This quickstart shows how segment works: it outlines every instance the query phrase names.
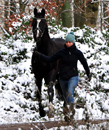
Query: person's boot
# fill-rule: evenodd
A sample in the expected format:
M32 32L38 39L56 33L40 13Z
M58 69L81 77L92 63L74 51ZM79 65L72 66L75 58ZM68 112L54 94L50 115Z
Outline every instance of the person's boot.
M69 109L67 107L67 105L63 107L64 120L67 122L71 121L70 120L69 115Z
M70 116L70 120L73 120L73 117L75 113L74 105L75 104L71 103L69 108Z

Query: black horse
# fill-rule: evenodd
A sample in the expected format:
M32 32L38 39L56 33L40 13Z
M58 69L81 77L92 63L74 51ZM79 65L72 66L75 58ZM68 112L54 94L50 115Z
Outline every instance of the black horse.
M48 87L49 103L50 104L52 104L54 94L53 87L54 84L57 79L58 82L58 77L60 64L60 60L56 61L58 62L51 63L47 63L43 61L40 60L38 56L37 56L35 52L36 50L46 55L50 56L57 52L59 50L63 48L66 41L61 38L56 38L51 39L48 32L48 29L45 17L45 11L43 8L41 12L37 12L37 10L35 7L34 12L34 18L32 23L33 35L34 39L36 43L36 47L34 49L32 57L32 69L35 76L36 81L36 85L38 86L37 96L39 103L39 112L41 117L45 116L46 113L45 112L42 104L41 103L41 93L42 79L44 78L45 83ZM57 88L61 91L60 87L59 82L54 86ZM51 109L50 111L51 105L49 108L49 112L51 111Z

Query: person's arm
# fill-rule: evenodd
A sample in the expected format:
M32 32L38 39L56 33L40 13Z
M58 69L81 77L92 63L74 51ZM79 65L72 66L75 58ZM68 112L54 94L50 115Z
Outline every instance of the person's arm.
M89 79L90 82L91 78L91 75L89 67L87 62L82 52L80 50L79 55L79 57L78 57L85 70L87 75Z
M50 62L51 63L58 60L59 58L60 60L60 51L51 56L48 56L41 53L37 51L35 51L36 55L38 55L41 60L46 62Z

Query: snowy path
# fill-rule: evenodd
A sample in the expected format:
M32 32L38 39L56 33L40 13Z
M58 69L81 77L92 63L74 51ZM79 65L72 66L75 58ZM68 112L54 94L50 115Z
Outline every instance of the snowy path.
M44 130L48 129L47 130L54 127L70 126L74 127L74 124L70 122L71 123L69 123L62 121L50 121L46 122L35 122L31 123L33 122L29 123L20 123L12 124L8 124L4 125L6 124L0 125L0 130L42 130L46 129ZM77 124L79 125L77 126L82 125L86 125L87 123L94 124L99 124L108 122L109 120L95 120L91 121L93 120L89 120L86 122L81 120L77 120L76 123ZM109 126L109 123L108 124L107 129L104 130L108 130Z

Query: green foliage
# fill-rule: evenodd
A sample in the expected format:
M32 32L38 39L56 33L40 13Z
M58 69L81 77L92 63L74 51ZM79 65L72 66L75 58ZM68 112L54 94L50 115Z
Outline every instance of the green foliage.
M50 26L55 27L56 25L55 19L53 18L50 17L52 16L48 15L47 18L47 23L48 21Z
M107 41L106 44L109 48L109 29L108 29L104 32L102 32L103 36L106 40Z
M81 97L79 97L77 101L77 103L83 103L83 98Z
M7 55L7 53L6 52L2 52L1 56L2 55Z
M9 17L11 18L9 19L8 20L8 25L7 23L8 28L4 28L6 29L6 33L4 35L4 39L7 40L11 38L14 40L21 39L23 43L24 42L29 42L27 41L32 40L32 35L29 34L32 34L31 29L32 31L31 26L32 17L25 16L21 15L21 17L18 15L14 15Z
M67 30L63 30L62 24L62 20L61 19L57 22L59 23L57 26L55 18L52 17L52 19L48 14L47 19L47 21L49 24L50 29L49 27L50 33L57 34L59 30L65 31Z

